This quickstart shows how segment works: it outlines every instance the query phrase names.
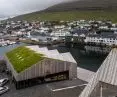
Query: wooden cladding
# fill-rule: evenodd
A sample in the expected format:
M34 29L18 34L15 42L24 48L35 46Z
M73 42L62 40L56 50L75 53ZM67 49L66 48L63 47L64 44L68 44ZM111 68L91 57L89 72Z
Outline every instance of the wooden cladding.
M71 79L77 76L77 64L69 62L52 59L46 58L45 59L39 62L31 67L20 73L15 74L17 75L12 75L14 76L16 81L21 81L29 79L31 79L39 77L45 77L45 76L54 74L66 71L69 71L69 78L71 78ZM13 70L15 70L11 68L11 70L13 73L15 71L12 71ZM8 66L11 67L13 66ZM11 65L10 63L9 65Z

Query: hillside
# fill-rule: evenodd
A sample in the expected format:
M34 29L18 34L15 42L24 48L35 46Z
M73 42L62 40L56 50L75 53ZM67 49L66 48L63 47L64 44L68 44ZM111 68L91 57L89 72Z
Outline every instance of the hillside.
M18 16L12 19L9 20L26 20L30 21L37 20L70 20L87 19L102 19L100 20L106 19L114 21L112 22L117 22L117 0L79 0L81 1L76 0L72 1L72 0L70 1L65 3L61 3L50 7L42 11L32 13L24 15Z
M48 9L45 10L48 11L59 11L74 10L112 10L113 8L113 10L117 9L117 0L82 0L78 1L80 0L73 1L71 0L71 2L63 3L58 4L48 8Z

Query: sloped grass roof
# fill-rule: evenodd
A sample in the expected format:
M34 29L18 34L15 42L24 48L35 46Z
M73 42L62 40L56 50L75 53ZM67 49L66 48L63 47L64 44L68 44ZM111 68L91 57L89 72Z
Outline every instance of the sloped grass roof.
M23 46L21 47L19 47L7 53L6 54L6 55L13 66L14 68L17 72L18 73L19 73L30 67L40 61L44 59L43 55L41 54L39 54Z

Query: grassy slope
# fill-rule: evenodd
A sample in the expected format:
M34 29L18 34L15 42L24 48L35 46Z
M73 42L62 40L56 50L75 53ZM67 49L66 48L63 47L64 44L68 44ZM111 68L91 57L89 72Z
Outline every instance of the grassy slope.
M112 20L113 22L117 22L117 11L65 11L67 12L63 11L65 12L47 12L43 13L45 12L39 13L33 13L21 16L16 17L12 20L19 20L17 19L24 20L32 21L35 20L51 20L49 21L54 20L66 20L64 21L71 20L75 20L84 19L88 20L92 19L101 20Z
M43 55L42 54L38 54L33 51L32 51L25 47L19 47L11 51L6 54L9 60L12 64L15 70L19 73L30 67L34 64L35 64L43 59Z

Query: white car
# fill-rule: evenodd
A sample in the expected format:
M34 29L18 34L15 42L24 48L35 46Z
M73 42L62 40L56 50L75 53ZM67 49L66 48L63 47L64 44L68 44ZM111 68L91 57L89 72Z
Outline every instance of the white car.
M2 87L0 87L0 95L8 91L10 89L6 86Z
M10 80L7 78L3 78L5 79L0 79L0 86L2 86L8 82Z

